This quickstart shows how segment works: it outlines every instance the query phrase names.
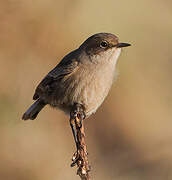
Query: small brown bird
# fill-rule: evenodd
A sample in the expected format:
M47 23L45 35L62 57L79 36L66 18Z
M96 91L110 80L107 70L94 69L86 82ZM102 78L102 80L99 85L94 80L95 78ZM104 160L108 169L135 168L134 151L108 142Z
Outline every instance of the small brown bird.
M84 119L88 117L97 110L97 109L102 103L107 95L116 76L115 72L117 60L121 52L121 48L126 47L131 45L127 43L120 43L115 35L108 33L99 33L90 37L77 49L66 55L58 65L45 76L36 89L33 99L37 101L24 113L22 120L35 119L44 106L48 104L53 107L56 107L62 110L68 114L72 111L74 107L78 108L82 107Z

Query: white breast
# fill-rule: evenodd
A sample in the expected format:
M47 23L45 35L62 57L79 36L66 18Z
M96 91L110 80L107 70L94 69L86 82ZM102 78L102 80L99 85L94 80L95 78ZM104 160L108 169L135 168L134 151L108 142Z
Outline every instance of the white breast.
M82 70L82 75L83 77L81 81L82 81L80 85L81 93L77 100L78 101L84 105L86 109L86 115L88 116L95 112L100 105L101 105L108 93L110 89L115 78L115 67L119 56L121 51L120 49L110 49L110 50L106 52L106 59L102 59L102 56L95 56L94 62L91 67L90 69L90 66L85 67L83 71Z

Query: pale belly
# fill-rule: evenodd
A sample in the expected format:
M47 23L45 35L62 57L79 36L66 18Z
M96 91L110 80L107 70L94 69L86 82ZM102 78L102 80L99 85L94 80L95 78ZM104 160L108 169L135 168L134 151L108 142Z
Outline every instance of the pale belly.
M91 115L93 113L95 113L98 108L103 102L106 97L107 96L110 89L114 80L115 73L115 69L113 67L112 71L108 72L104 71L105 72L99 71L95 72L91 74L88 74L84 73L81 81L78 81L78 92L73 92L73 97L75 98L71 100L74 102L76 102L81 104L84 105L85 109L86 113L85 111L87 117Z

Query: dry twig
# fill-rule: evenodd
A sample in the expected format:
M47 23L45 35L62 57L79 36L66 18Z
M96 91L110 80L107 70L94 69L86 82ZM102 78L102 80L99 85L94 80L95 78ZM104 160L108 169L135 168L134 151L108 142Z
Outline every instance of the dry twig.
M76 132L77 132L78 145L76 153L75 152L72 158L73 163L72 161L71 167L77 165L77 174L80 176L81 180L90 180L90 178L89 174L90 168L88 160L88 156L86 143L85 138L84 126L83 122L81 123L82 120L77 116L76 116L73 122L75 123Z

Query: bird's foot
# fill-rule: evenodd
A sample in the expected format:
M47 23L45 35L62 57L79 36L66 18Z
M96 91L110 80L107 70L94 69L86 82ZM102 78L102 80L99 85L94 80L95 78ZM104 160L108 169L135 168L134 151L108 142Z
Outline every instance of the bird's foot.
M79 151L78 150L73 154L72 158L72 162L71 167L73 167L77 164L79 163L80 165L81 161L81 157Z
M85 111L83 110L85 110L84 106L78 103L75 103L72 109L71 114L71 118L76 120L76 122L79 128L83 127L82 126L82 120L85 119L86 115L85 116Z

